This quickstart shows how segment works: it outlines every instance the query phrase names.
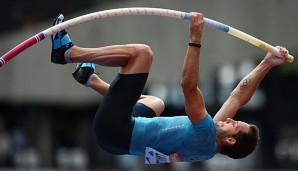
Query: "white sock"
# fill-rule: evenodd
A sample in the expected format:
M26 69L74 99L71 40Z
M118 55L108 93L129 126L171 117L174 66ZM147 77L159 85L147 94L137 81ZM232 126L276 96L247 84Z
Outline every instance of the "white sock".
M92 74L87 81L85 85L86 87L90 87L92 78L94 78L92 77L96 75L97 74Z
M70 47L69 50L68 48L64 54L64 58L67 64L68 63L72 63L72 62L69 57L71 51L74 46Z

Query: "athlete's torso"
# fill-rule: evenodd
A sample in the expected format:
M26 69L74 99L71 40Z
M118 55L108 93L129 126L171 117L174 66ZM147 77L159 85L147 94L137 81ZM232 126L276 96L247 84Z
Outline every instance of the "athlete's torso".
M207 115L204 119L200 121L196 124L192 124L189 120L187 116L167 117L145 118L141 117L135 118L135 125L133 131L130 148L130 153L136 155L144 155L146 147L150 147L164 154L168 155L174 153L179 153L181 161L197 161L206 160L211 158L217 153L218 149L216 142L216 128L214 123L210 115Z

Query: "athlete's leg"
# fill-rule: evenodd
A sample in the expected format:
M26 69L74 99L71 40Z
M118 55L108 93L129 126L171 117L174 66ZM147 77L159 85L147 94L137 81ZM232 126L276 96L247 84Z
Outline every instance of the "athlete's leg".
M162 100L159 98L155 96L147 95L142 95L138 101L138 103L144 104L144 105L153 110L156 116L160 116L162 112L163 112L165 108L165 104L164 104L163 100ZM146 115L146 113L141 111L140 109L140 112L139 116L148 117L153 116L151 115ZM142 107L143 110L148 110L146 109L145 109Z
M148 107L152 109L156 115L156 116L160 116L164 109L164 102L159 98L154 96L146 95L141 95L137 103L141 103ZM99 93L104 96L107 91L108 90L110 85L104 81L99 77L96 75L94 75L91 80L90 86L91 88ZM142 116L142 114L140 114L137 116Z
M110 85L100 78L96 73L95 69L95 65L92 63L82 63L78 64L75 70L72 75L75 79L75 80L84 85L91 88L103 96L105 95L108 90L110 86ZM141 95L137 103L140 103L144 105L137 104L134 108L133 115L135 117L139 116L146 117L151 117L160 116L164 109L165 108L164 103L160 98L154 96L146 95ZM149 108L151 109L146 109Z
M52 42L52 46L51 61L57 64L76 63L83 62L94 63L105 66L117 66L121 67L120 75L121 74L149 73L150 68L152 60L152 52L150 48L146 45L139 44L121 45L117 45L104 47L94 48L82 48L74 45L65 30L63 30L51 36ZM61 24L64 20L64 17L61 13L56 17L53 25Z
M152 53L151 49L147 45L139 44L129 44L127 45L117 45L95 48L83 48L76 46L73 47L69 55L69 59L73 62L86 62L95 63L104 66L120 66L121 68L120 74L144 73L149 73L150 68L152 61Z

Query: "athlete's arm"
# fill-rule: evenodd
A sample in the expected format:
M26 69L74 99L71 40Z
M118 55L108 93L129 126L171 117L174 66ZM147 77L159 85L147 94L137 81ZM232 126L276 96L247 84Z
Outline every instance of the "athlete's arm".
M186 112L191 122L194 124L201 120L205 117L207 113L202 93L201 92L197 85L199 80L199 64L200 52L200 48L191 46L189 46L187 50L183 66L181 84L183 91L185 99L185 106ZM196 13L191 13L190 32L190 41L194 43L201 43L204 22L202 14Z
M268 53L258 66L245 77L243 78L237 86L231 93L229 97L225 102L221 108L216 114L213 120L216 121L223 121L227 119L228 118L233 118L240 107L241 107L247 103L248 103L258 86L265 76L271 69L272 67L283 64L287 60L288 52L285 48L281 47L276 47L280 49L280 53L284 55L283 56L282 58L276 56L270 53Z

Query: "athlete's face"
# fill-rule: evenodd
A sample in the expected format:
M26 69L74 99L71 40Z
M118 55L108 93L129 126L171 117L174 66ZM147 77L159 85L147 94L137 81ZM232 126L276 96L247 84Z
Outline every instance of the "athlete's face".
M249 132L249 124L246 123L241 121L236 121L230 118L228 118L224 121L218 121L217 124L217 129L219 129L221 133L223 133L227 136L231 136L236 134L240 131L247 133Z

